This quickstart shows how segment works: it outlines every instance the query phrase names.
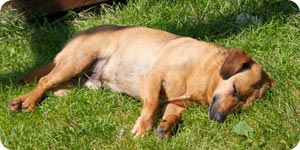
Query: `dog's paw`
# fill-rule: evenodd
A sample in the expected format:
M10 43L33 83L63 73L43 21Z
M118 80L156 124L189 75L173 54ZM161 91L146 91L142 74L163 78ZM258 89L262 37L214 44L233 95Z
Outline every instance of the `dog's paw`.
M11 100L7 107L7 111L10 113L16 112L21 110L22 108L22 99L16 99L18 98Z
M35 108L36 104L34 100L30 99L31 98L25 95L20 97L19 97L12 100L11 101L8 105L7 108L8 112L11 113L21 111L21 110L27 112L31 111Z
M150 119L151 120L147 119L143 119L142 117L139 117L134 126L132 130L131 131L132 136L136 137L134 138L143 137L149 134L149 130L150 131L152 127L152 122L154 122Z
M172 137L171 132L169 129L165 129L161 124L160 127L159 125L156 131L157 135L160 139L168 139Z
M135 127L134 127L131 132L131 135L135 138L143 137L147 135L148 135L148 131L147 133L145 130Z

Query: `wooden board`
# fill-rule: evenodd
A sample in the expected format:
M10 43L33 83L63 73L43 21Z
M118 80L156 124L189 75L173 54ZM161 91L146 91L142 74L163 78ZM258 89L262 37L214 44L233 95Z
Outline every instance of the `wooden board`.
M113 0L12 0L11 3L12 7L15 8L20 9L26 12L32 14L30 15L43 16L55 13L62 11L72 10L73 9L82 7L98 3L102 2L111 1Z

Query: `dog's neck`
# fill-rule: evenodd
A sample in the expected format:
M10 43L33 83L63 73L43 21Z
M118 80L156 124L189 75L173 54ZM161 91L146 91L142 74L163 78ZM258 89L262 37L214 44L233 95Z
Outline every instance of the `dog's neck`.
M220 46L217 46L217 57L214 58L215 63L209 63L211 64L215 64L209 67L210 70L211 68L211 75L206 81L208 82L203 86L207 87L205 91L200 91L197 89L192 88L190 91L185 91L187 92L183 95L177 97L173 97L168 99L164 99L160 102L163 103L173 103L177 105L184 106L189 103L192 102L197 102L195 103L210 105L215 90L218 85L220 80L222 80L220 73L219 74L222 64L223 64L228 53L228 49L225 48ZM198 75L200 74L196 73L194 74ZM202 82L200 81L194 81L197 82Z
M214 69L214 73L210 74L212 75L210 79L209 80L208 87L207 91L206 98L207 103L206 104L210 105L212 101L214 93L219 83L222 79L222 76L221 78L220 73L221 67L224 62L229 50L227 48L220 46L218 46L218 50L220 54L216 59L218 65Z
M195 69L193 74L189 80L189 83L200 83L196 85L198 86L193 86L196 84L190 84L192 85L186 89L188 89L185 94L186 95L190 96L190 100L195 102L199 104L204 104L208 105L211 103L214 92L217 87L219 83L222 79L220 75L220 71L222 64L223 64L228 53L228 49L225 48L218 45L216 50L215 48L216 54L213 60L215 62L211 62L207 63L206 67L207 71L210 75L205 79L201 78L199 81L199 77L203 71L203 68ZM200 71L199 73L196 71Z
M216 46L218 47L218 51L223 55L226 56L228 52L228 49L224 47L220 46Z

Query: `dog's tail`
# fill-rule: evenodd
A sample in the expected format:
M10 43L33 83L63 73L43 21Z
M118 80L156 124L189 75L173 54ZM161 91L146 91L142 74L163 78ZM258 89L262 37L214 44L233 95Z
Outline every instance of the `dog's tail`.
M52 62L50 63L45 65L37 69L36 69L29 73L23 76L21 80L19 82L20 85L24 85L30 83L32 83L39 80L42 77L46 75L53 69L55 65L54 62Z

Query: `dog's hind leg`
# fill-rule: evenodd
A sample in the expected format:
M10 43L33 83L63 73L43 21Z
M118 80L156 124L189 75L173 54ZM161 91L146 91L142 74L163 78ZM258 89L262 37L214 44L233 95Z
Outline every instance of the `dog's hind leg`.
M75 50L70 52L70 48L66 47L62 52L58 54L55 60L55 65L48 75L45 76L40 79L35 89L28 93L16 98L12 100L8 106L8 111L13 112L21 110L28 111L33 110L45 93L45 92L59 84L68 81L77 75L81 73L91 65L97 58L97 51L94 52L82 50L83 51ZM69 55L65 55L67 51ZM80 49L80 46L76 47Z
M40 80L44 75L45 76L50 73L50 71L54 68L55 64L56 63L52 62L50 63L45 65L39 68L34 70L27 74L23 76L19 82L20 85L23 85L33 83L36 81ZM49 91L53 92L55 96L63 96L70 92L73 86L75 86L82 85L85 80L85 79L77 76L73 78L68 81L58 85L50 89Z
M30 83L32 83L39 80L42 77L46 75L52 70L55 65L54 62L52 62L50 63L45 65L39 68L34 70L27 74L23 76L21 80L19 82L20 85L24 85Z
M73 78L66 82L60 84L50 89L49 91L53 92L54 95L60 97L64 96L71 92L72 88L76 86L80 86L85 85L83 84L87 81L86 80L83 76L79 77L77 76Z

